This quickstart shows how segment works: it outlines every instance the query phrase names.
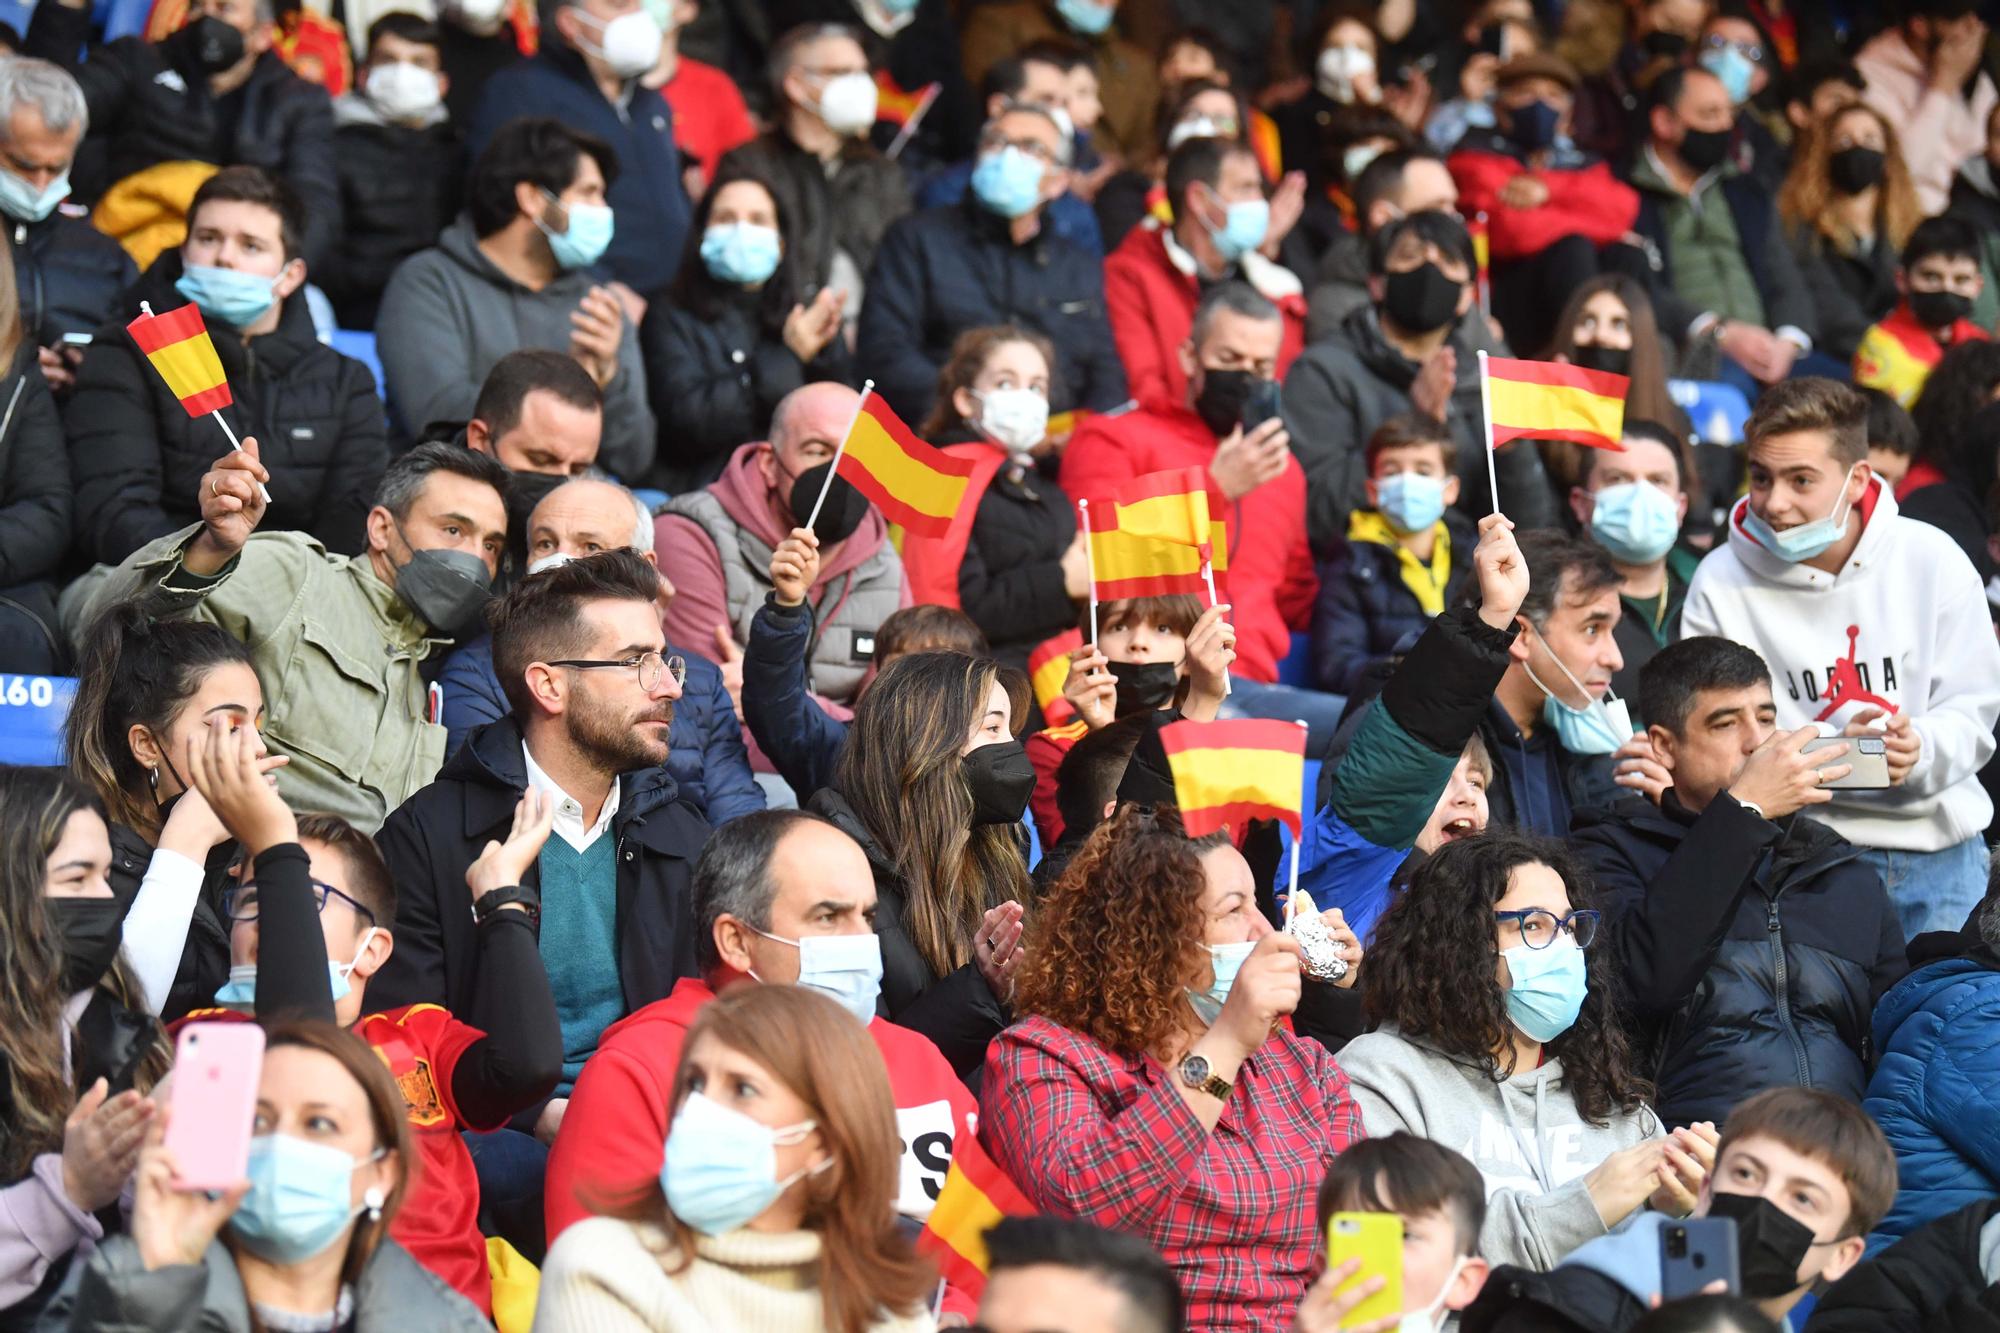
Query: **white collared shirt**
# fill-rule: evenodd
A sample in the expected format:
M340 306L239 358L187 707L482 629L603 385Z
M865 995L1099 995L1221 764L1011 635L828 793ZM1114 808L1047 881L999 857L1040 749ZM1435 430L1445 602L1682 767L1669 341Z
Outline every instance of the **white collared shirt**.
M523 752L529 789L552 795L556 802L552 831L580 853L591 847L609 828L619 804L620 780L615 777L596 821L588 828L583 825L583 805L567 794L536 762L524 741Z

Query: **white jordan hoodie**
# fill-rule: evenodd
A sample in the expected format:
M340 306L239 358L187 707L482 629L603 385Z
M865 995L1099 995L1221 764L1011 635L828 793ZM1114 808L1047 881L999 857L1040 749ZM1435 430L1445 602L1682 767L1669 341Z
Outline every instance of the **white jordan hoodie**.
M1726 546L1705 557L1691 582L1682 619L1682 636L1724 635L1759 652L1771 668L1779 726L1792 730L1814 721L1831 735L1869 706L1910 714L1923 751L1905 785L1885 791L1843 791L1812 813L1860 847L1936 852L1984 831L1994 811L1975 774L1995 750L1994 727L2000 712L2000 650L1978 575L1959 547L1941 529L1900 516L1891 491L1876 477L1861 502L1864 535L1838 575L1782 560L1758 543L1742 526L1747 497L1731 510Z

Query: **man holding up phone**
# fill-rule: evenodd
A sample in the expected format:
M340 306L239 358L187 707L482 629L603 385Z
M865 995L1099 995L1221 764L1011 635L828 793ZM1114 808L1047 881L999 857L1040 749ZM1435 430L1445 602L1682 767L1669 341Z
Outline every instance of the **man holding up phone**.
M1673 779L1657 803L1637 795L1577 815L1572 839L1599 888L1608 936L1626 983L1629 1017L1655 1048L1656 1110L1669 1126L1724 1121L1738 1102L1765 1088L1804 1083L1858 1102L1866 1087L1869 1022L1877 1001L1907 970L1899 920L1874 868L1836 831L1799 813L1832 800L1824 784L1846 777L1851 767L1846 745L1806 752L1816 729L1780 730L1768 669L1755 652L1727 639L1699 636L1662 649L1641 671L1641 704L1656 757Z
M1278 408L1275 376L1285 332L1278 307L1242 282L1213 286L1203 297L1180 355L1188 383L1186 406L1146 408L1087 420L1079 427L1063 458L1060 483L1069 496L1106 502L1127 481L1154 472L1199 466L1208 477L1210 516L1223 520L1227 535L1227 570L1216 572L1217 598L1231 604L1237 655L1222 716L1257 716L1309 721L1314 752L1324 747L1339 719L1340 698L1277 684L1277 663L1289 651L1291 631L1308 627L1318 584L1305 534L1305 477L1291 453L1291 438Z

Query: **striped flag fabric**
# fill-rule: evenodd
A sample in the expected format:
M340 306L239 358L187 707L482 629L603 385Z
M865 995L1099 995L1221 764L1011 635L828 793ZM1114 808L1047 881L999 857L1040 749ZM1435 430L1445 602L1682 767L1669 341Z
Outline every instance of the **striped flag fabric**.
M1160 731L1187 836L1195 839L1229 827L1240 831L1250 819L1278 819L1289 825L1295 837L1301 833L1306 729L1293 721L1248 719L1205 722L1183 721L1171 724Z
M1489 357L1484 359L1487 377L1490 446L1496 448L1518 438L1565 441L1605 450L1622 451L1621 437L1628 377L1567 364Z
M1145 474L1130 481L1113 496L1119 530L1130 534L1197 548L1209 548L1212 544L1207 478L1202 468L1192 467Z
M198 306L191 303L158 316L146 311L127 325L128 333L192 418L202 416L233 404L232 393Z
M849 433L836 471L875 503L889 520L915 533L944 538L965 496L977 463L972 459L952 456L918 439L879 395L867 392Z
M1032 689L1045 721L1049 727L1062 726L1073 719L1075 710L1062 693L1068 675L1070 653L1084 644L1081 629L1073 628L1041 643L1030 653L1027 664Z
M1202 571L1202 548L1124 531L1118 526L1118 505L1090 505L1090 546L1095 595L1099 602L1181 594L1205 596L1207 586ZM1211 520L1212 570L1219 573L1227 569L1226 544L1221 520Z
M1031 1216L1040 1212L984 1151L974 1134L956 1136L947 1177L916 1243L917 1250L935 1258L942 1276L953 1286L976 1301L983 1291L989 1262L983 1235L1006 1216Z
M878 70L875 76L877 91L877 122L891 124L900 128L910 122L941 93L942 83L933 82L912 90L906 90L885 70Z

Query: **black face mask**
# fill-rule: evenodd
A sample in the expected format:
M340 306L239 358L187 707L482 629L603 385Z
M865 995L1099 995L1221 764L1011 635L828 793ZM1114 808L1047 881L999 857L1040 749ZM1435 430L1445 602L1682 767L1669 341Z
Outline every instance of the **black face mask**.
M845 478L835 475L813 528L822 552L853 534L868 515L869 500ZM796 526L803 526L827 481L834 462L830 460L803 472L794 480L787 499Z
M1570 361L1581 368L1621 375L1630 375L1631 350L1627 348L1614 348L1591 345L1574 347L1570 354Z
M1195 400L1194 409L1211 431L1218 437L1227 437L1240 425L1243 410L1258 382L1258 377L1248 371L1202 368L1202 386Z
M1829 179L1835 188L1845 194L1857 194L1880 184L1884 178L1885 156L1883 151L1857 146L1837 151L1828 160Z
M1741 1295L1754 1300L1774 1299L1800 1288L1798 1273L1815 1241L1812 1230L1762 1197L1717 1192L1712 1194L1708 1216L1732 1219L1736 1223Z
M1022 745L1016 741L1011 740L979 747L961 758L961 774L974 803L973 826L1018 823L1022 819L1036 783L1035 770Z
M65 989L72 993L92 987L110 968L118 955L126 906L115 898L63 898L46 900L59 937L63 960Z
M1639 43L1640 50L1650 59L1679 62L1690 46L1690 39L1683 34L1665 31L1656 31L1647 34Z
M204 16L185 26L177 36L186 46L196 67L206 74L215 74L232 67L242 59L245 53L244 37L240 31L214 16Z
M1547 148L1555 141L1561 113L1549 103L1539 100L1513 109L1510 114L1508 137L1525 152L1536 152Z
M1454 320L1464 284L1451 279L1435 264L1427 262L1409 271L1388 274L1385 286L1384 310L1398 328L1412 334L1427 334Z
M1158 662L1143 663L1114 663L1110 666L1116 682L1115 717L1121 717L1160 709L1172 699L1179 683L1178 667L1174 664Z
M1711 131L1687 130L1678 150L1683 161L1697 172L1705 174L1719 166L1727 159L1734 134L1733 128L1729 130Z
M1908 298L1912 314L1926 329L1942 329L1970 316L1972 309L1972 298L1948 291L1921 292L1912 290Z

